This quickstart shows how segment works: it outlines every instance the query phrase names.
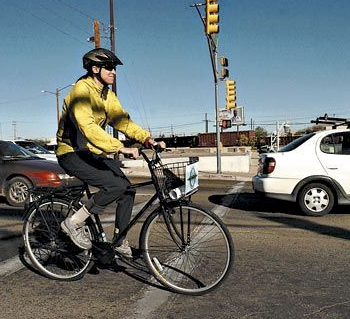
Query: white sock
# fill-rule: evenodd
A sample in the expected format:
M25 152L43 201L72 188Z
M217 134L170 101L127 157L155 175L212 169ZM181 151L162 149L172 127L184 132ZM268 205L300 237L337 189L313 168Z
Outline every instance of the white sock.
M79 225L84 223L85 220L91 215L90 213L85 206L84 204L77 212L72 215L71 219L74 223Z

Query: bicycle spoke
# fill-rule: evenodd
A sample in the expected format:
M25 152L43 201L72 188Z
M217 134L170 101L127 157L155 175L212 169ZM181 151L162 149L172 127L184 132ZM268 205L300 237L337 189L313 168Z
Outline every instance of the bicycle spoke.
M232 266L233 254L233 245L232 240L227 230L218 217L212 213L197 207L196 205L190 204L191 205L177 206L172 208L171 216L166 216L163 218L162 214L152 214L147 221L142 233L143 244L146 261L156 278L163 284L176 291L189 294L203 294L218 286L227 275Z
M60 224L68 215L71 209L70 205L62 201L53 200L45 202L38 206L33 208L26 221L24 227L24 234L28 255L36 268L44 275L51 278L63 280L73 280L82 276L86 271L91 261L91 252L84 251L76 247L65 234L61 232Z

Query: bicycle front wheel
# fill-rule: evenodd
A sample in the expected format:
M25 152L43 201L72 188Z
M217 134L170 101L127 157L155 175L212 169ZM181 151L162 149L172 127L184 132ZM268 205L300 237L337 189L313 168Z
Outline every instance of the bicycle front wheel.
M234 254L234 247L231 235L219 217L212 212L192 203L181 204L181 203L163 212L160 208L154 211L146 220L141 233L141 245L146 263L156 279L162 284L175 292L192 295L201 295L209 292L220 285L229 274L233 264Z
M69 281L76 280L82 277L89 268L92 260L92 255L91 251L80 249L73 243L67 235L62 232L60 224L68 215L74 211L72 207L64 201L60 200L53 200L51 201L45 201L38 205L33 206L28 213L23 228L23 234L25 247L29 258L35 267L39 272L48 278ZM85 231L89 232L91 239L92 237L90 228L87 225Z

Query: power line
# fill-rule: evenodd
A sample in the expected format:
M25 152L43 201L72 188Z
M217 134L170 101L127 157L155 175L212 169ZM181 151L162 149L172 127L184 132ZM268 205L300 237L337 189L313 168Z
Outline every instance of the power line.
M202 124L202 122L197 122L193 123L189 123L176 125L171 125L159 127L154 127L151 129L167 129L183 127L193 125Z
M57 12L53 11L47 7L41 4L36 2L36 4L40 6L54 15L63 20L67 22L72 26L88 35L92 34L86 30L75 24L71 21L67 19L63 16L58 14Z
M11 5L22 11L23 11L32 16L36 19L47 25L52 28L61 33L85 45L85 42L84 42L67 32L50 23L33 13L23 8L16 5L12 2L8 4L10 4Z
M74 10L84 16L91 20L92 21L97 20L99 20L91 16L86 13L75 7L70 4L63 2L65 1L59 0L55 0L58 2ZM102 25L104 24L102 23L101 23Z
M149 128L150 127L149 124L147 116L147 113L145 109L141 93L142 92L138 89L141 105L144 112L144 114L142 114L140 108L139 110L138 104L135 97L136 95L137 94L133 94L133 91L129 81L128 78L127 74L122 70L121 71L125 77L126 82L131 94L130 94L136 109L140 117L143 124L144 125ZM134 83L136 83L137 78L135 74L135 78ZM143 117L144 115L144 119Z
M254 125L257 126L276 126L276 122L270 123L264 123L258 122L254 122ZM293 122L289 121L287 122L291 125L307 125L312 123L310 122Z

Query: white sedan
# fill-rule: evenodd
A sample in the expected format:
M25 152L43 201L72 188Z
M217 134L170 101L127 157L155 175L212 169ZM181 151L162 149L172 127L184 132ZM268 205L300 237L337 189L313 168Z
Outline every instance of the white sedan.
M333 129L308 134L301 137L285 146L275 153L266 153L260 155L259 166L259 171L257 175L253 177L253 187L256 192L261 193L268 197L290 201L297 202L300 208L306 215L317 216L321 216L329 213L336 204L350 204L350 129Z
M55 153L48 150L41 145L34 141L28 140L13 140L9 142L11 142L16 144L24 148L42 158L52 161L57 162L57 159Z

